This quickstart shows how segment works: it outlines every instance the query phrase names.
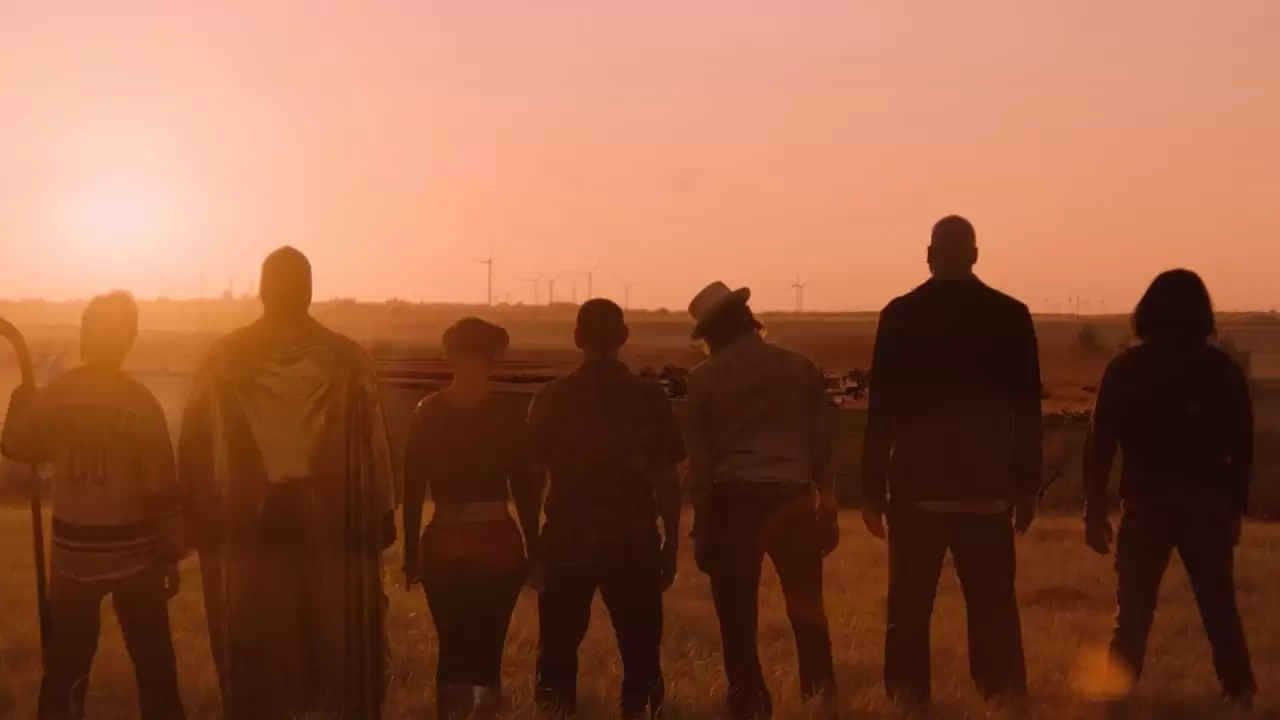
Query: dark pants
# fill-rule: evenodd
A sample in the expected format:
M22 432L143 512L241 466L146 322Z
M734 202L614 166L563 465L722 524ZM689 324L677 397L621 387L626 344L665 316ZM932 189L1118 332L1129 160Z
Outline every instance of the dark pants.
M772 705L758 656L758 590L764 557L770 557L779 578L798 651L801 692L807 698L821 695L834 701L835 681L827 618L824 610L821 536L809 487L795 489L715 488L708 500L705 534L707 569L710 575L713 597L720 625L731 713L736 719L771 715Z
M447 582L428 578L423 584L437 633L439 649L436 679L438 689L453 685L474 686L497 689L501 684L501 666L510 621L524 581L523 571L515 571L487 579Z
M660 651L663 617L660 563L656 557L651 565L616 567L583 567L550 565L546 568L545 587L539 606L539 655L537 665L537 704L546 711L570 714L576 710L579 647L588 628L594 595L599 589L612 621L623 664L622 711L623 717L638 717L648 709L656 714L664 699L665 692L660 663Z
M146 720L180 720L184 715L178 691L176 664L170 630L164 574L156 568L117 580L84 582L66 577L55 571L51 576L49 589L52 635L45 657L39 703L39 717L43 720L61 720L83 717L90 670L98 645L101 603L110 594L128 652L134 664L142 718Z
M1212 647L1214 667L1226 695L1235 699L1252 696L1256 687L1234 589L1234 521L1225 507L1216 512L1213 505L1178 508L1135 508L1127 502L1116 545L1116 568L1118 575L1118 613L1111 649L1113 657L1124 663L1136 678L1141 675L1148 637L1154 616L1160 583L1174 549L1178 551L1189 577L1207 635Z
M950 549L966 605L970 674L980 692L987 698L1022 696L1026 690L1026 674L1015 588L1015 546L1010 514L932 513L907 505L892 508L889 520L890 569L885 660L885 685L891 697L912 702L927 702L931 691L930 650L930 626L936 591L946 553Z

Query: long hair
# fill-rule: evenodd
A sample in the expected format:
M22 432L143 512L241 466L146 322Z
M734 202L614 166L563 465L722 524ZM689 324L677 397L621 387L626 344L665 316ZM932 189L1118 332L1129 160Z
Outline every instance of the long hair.
M747 333L754 333L764 336L765 326L754 315L747 303L736 303L723 310L708 322L704 330L702 340L708 354L712 354Z
M1162 273L1155 278L1135 308L1132 319L1132 327L1135 335L1145 343L1153 345L1191 345L1206 342L1216 336L1216 322L1211 298L1203 280L1195 272L1185 269L1174 269Z

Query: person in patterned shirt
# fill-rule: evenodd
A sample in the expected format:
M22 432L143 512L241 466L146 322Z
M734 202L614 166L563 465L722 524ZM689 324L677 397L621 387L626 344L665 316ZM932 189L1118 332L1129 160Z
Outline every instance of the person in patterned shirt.
M536 700L541 709L556 714L572 714L576 708L577 654L589 622L592 597L600 590L616 631L624 669L621 706L622 717L642 717L647 709L656 717L665 696L661 671L662 595L675 578L681 504L678 466L685 458L684 444L664 389L632 373L617 357L629 335L620 306L606 300L592 300L582 305L575 336L585 362L573 373L543 388L530 408L530 421L536 456L549 472L549 487L534 584L540 586L540 640ZM664 529L660 538L657 525L660 516Z

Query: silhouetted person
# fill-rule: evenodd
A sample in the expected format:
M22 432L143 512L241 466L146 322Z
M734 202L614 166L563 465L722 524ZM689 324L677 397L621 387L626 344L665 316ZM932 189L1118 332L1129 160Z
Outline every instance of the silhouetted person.
M223 694L224 711L229 720L291 718L312 712L359 720L379 718L385 685L381 551L394 543L394 493L389 449L373 363L358 344L322 326L310 316L311 265L299 251L284 247L265 260L259 289L265 313L260 320L216 342L199 368L185 417L179 451L180 475L186 485L195 546L200 555L211 644Z
M1107 368L1098 396L1085 456L1086 541L1099 554L1108 554L1113 537L1108 515L1108 483L1117 449L1123 457L1120 491L1124 512L1115 546L1119 609L1111 647L1112 659L1136 680L1140 675L1161 581L1173 550L1177 550L1188 574L1213 651L1214 666L1228 701L1249 705L1257 689L1234 593L1233 563L1253 470L1253 418L1247 378L1231 355L1210 343L1216 332L1210 296L1200 278L1188 270L1172 270L1157 277L1138 304L1133 317L1133 330L1141 343L1118 356Z
M496 717L501 711L501 661L511 616L526 578L526 541L535 556L543 488L543 473L534 461L525 412L494 393L488 377L495 359L508 348L509 337L503 328L469 317L448 328L443 337L444 352L454 371L450 386L422 400L412 416L405 454L404 560L408 587L422 581L438 636L437 711L439 718ZM423 503L429 487L434 507L431 519L419 541ZM508 499L514 499L525 539L508 509Z
M764 556L771 558L781 583L798 650L801 691L805 699L817 699L824 714L834 717L837 711L836 685L823 594L823 559L839 544L828 405L823 374L808 358L764 341L761 326L748 307L749 289L733 291L718 281L704 289L691 303L689 311L696 323L694 338L705 342L711 355L689 375L688 435L695 511L695 550L699 567L709 574L720 627L729 689L728 705L733 718L769 718L773 708L757 653L758 588Z
M631 718L660 711L665 693L660 664L662 625L662 594L675 580L681 505L678 464L685 459L685 447L666 394L659 385L634 375L618 358L629 334L621 308L608 300L587 301L579 311L575 339L584 359L577 371L545 387L536 397L529 415L538 456L549 472L549 484L535 586L540 587L536 704L545 712L572 714L576 709L579 647L587 629L594 595L599 589L614 627L623 665L621 716ZM656 524L660 516L663 526L661 538Z
M1033 520L1041 479L1041 414L1037 340L1028 307L982 283L972 272L979 256L974 229L967 220L952 215L934 225L928 259L933 279L889 304L881 313L875 344L863 454L864 521L874 536L885 538L884 517L888 516L890 568L884 681L892 698L909 703L926 702L930 696L930 625L936 589L946 552L951 551L966 603L971 678L988 700L1025 694L1026 677L1016 596L1014 528L1024 533Z
M52 634L45 656L38 717L49 720L84 717L90 669L99 642L101 601L110 594L136 673L143 720L182 719L167 603L178 590L177 562L184 553L181 495L176 481L173 450L163 409L150 391L121 368L137 337L138 315L133 298L123 292L94 299L84 312L81 333L82 365L57 377L41 390L25 386L15 393L4 428L3 454L26 464L52 462L52 544L49 594Z

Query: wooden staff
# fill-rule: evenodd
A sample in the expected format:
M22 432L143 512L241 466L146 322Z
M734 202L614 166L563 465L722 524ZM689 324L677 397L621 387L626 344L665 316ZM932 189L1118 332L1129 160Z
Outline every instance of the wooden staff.
M51 629L46 576L45 552L41 490L41 477L39 465L32 464L29 469L31 482L30 509L32 517L32 530L36 583L37 602L42 654L47 648ZM35 389L34 372L30 352L23 336L12 324L0 318L0 335L10 342L18 359L23 386Z

